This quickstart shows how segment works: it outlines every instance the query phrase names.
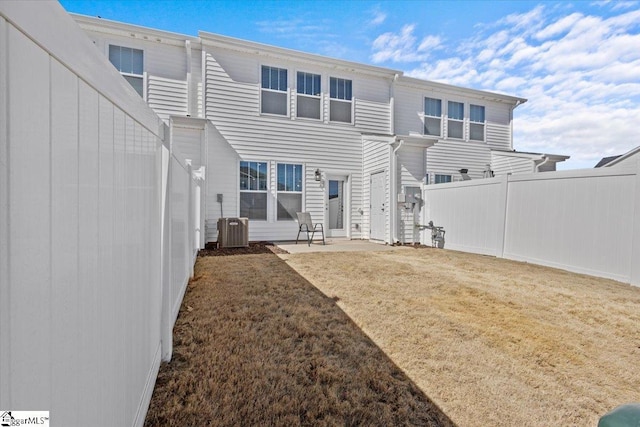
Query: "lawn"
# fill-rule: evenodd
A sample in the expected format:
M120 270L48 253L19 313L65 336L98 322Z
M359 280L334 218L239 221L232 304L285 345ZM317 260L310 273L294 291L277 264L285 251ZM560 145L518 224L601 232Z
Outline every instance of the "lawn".
M145 425L313 425L526 426L595 426L600 415L621 404L640 400L640 289L616 282L523 263L432 248L406 249L384 252L315 253L274 255L270 252L200 257L174 329L174 361L162 365Z
M394 426L399 425L454 426L430 400L353 322L336 304L335 300L324 295L271 252L250 254L257 251L228 250L224 253L239 255L199 257L174 329L174 352L172 361L161 366L145 425L150 426L335 426Z
M459 426L595 426L600 416L620 404L640 401L640 288L612 281L529 264L444 250L417 249L389 252L335 253L284 255L287 263L329 297L336 299L338 304L373 341Z

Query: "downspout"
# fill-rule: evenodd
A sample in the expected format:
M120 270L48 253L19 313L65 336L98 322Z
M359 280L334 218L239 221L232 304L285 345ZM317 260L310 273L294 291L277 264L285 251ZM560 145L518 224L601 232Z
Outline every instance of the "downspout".
M391 135L394 135L395 131L395 85L400 75L396 73L393 78L390 87L390 126L389 130Z
M394 244L397 233L397 178L396 174L397 166L397 153L402 146L405 140L400 139L397 147L393 150L391 158L390 173L391 188L390 203L390 243Z
M548 156L542 154L541 159L544 160L540 163L536 165L536 169L535 172L540 172L540 168L551 160L550 159Z
M186 58L186 69L187 91L187 108L186 115L191 118L192 114L192 67L192 52L190 40L185 40Z

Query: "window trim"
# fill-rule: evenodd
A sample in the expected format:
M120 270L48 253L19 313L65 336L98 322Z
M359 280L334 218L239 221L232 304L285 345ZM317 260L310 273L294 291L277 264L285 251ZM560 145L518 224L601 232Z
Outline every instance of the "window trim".
M424 136L428 137L432 137L442 138L443 132L443 111L442 107L443 99L441 98L435 98L428 96L423 96L423 127L422 132ZM436 134L430 134L426 133L426 122L427 118L440 119L439 134L435 135ZM426 105L427 99L435 100L440 102L440 116L434 116L427 113L426 109Z
M263 115L273 117L285 117L289 118L291 115L291 110L290 99L291 87L289 79L289 72L288 68L283 68L271 65L264 64L260 64L259 69L259 87L260 91L259 102L259 109L260 115ZM284 90L268 88L263 87L262 74L265 67L272 69L284 70L286 73L286 89ZM264 92L283 94L285 95L285 114L281 114L264 112L262 101Z
M135 78L139 78L142 82L142 94L139 95L146 101L147 99L147 78L145 70L146 68L146 53L145 49L134 47L125 46L108 42L107 41L106 46L107 53L106 51L107 60L113 65L117 72L123 76ZM138 74L120 71L111 61L110 58L111 46L112 47L125 48L142 52L142 74ZM131 85L134 90L133 86Z
M270 197L269 197L271 185L270 168L270 162L263 160L239 160L237 163L237 172L238 182L237 186L238 192L238 200L237 211L239 216L241 216L241 203L242 205L241 197L242 193L264 193L266 196L265 215L265 219L260 219L248 218L253 221L269 222L269 207L270 203L269 201ZM243 190L241 187L241 168L243 162L250 163L255 163L259 164L262 163L266 165L266 184L265 182L266 188L263 190Z
M351 79L333 76L329 76L329 88L328 95L329 93L328 101L329 99L328 112L329 110L328 118L328 122L332 123L336 123L350 125L354 125L355 121L355 101L354 103L355 98L353 92L353 80ZM349 81L351 86L350 90L351 98L347 100L343 98L333 97L331 95L331 80L333 79L347 81ZM346 103L350 103L350 121L331 120L331 106L333 102Z
M473 104L469 103L469 141L482 142L486 142L486 105ZM482 113L484 121L480 122L472 120L471 113L472 107L482 107ZM472 138L471 127L474 125L482 125L482 139L478 139Z
M299 70L296 70L296 83L295 92L296 96L295 115L296 119L308 120L317 121L323 121L324 117L323 99L322 82L322 74L318 74ZM298 75L301 74L310 75L319 77L320 90L318 95L307 94L299 92L298 81ZM298 113L299 101L298 101L300 97L318 100L319 108L319 118L300 116Z
M446 138L449 139L462 140L466 140L466 120L465 109L466 103L464 102L451 100L447 100L447 109L446 113L447 121L447 132ZM450 103L454 103L462 105L463 109L462 114L462 119L455 118L451 118L450 113ZM449 124L451 121L461 123L462 125L462 133L461 137L450 136L450 128L451 128Z
M305 166L303 162L297 163L282 161L284 162L276 161L275 164L275 177L276 181L275 188L275 199L276 203L275 216L275 222L279 222L296 221L298 218L292 217L288 219L282 219L278 218L278 202L280 193L291 194L299 194L301 199L301 212L305 212L305 200L304 196L305 188ZM278 169L280 165L286 165L299 166L301 175L301 191L291 190L280 190L278 187Z

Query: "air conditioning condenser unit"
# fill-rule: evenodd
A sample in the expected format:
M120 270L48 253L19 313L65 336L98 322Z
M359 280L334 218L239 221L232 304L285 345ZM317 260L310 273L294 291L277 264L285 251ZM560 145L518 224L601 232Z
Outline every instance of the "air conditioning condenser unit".
M218 233L218 247L222 248L241 247L249 247L248 238L248 218L219 218L217 223Z

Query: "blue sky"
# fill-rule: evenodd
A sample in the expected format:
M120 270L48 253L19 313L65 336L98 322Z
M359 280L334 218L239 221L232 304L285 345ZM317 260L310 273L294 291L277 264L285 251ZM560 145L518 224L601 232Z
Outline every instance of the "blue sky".
M528 98L528 102L516 109L514 123L514 146L517 150L570 155L572 159L559 166L563 169L593 167L601 157L625 153L640 144L640 1L585 1L565 2L504 1L215 1L152 1L60 0L66 11L196 36L199 30L334 57L401 70L410 76Z

